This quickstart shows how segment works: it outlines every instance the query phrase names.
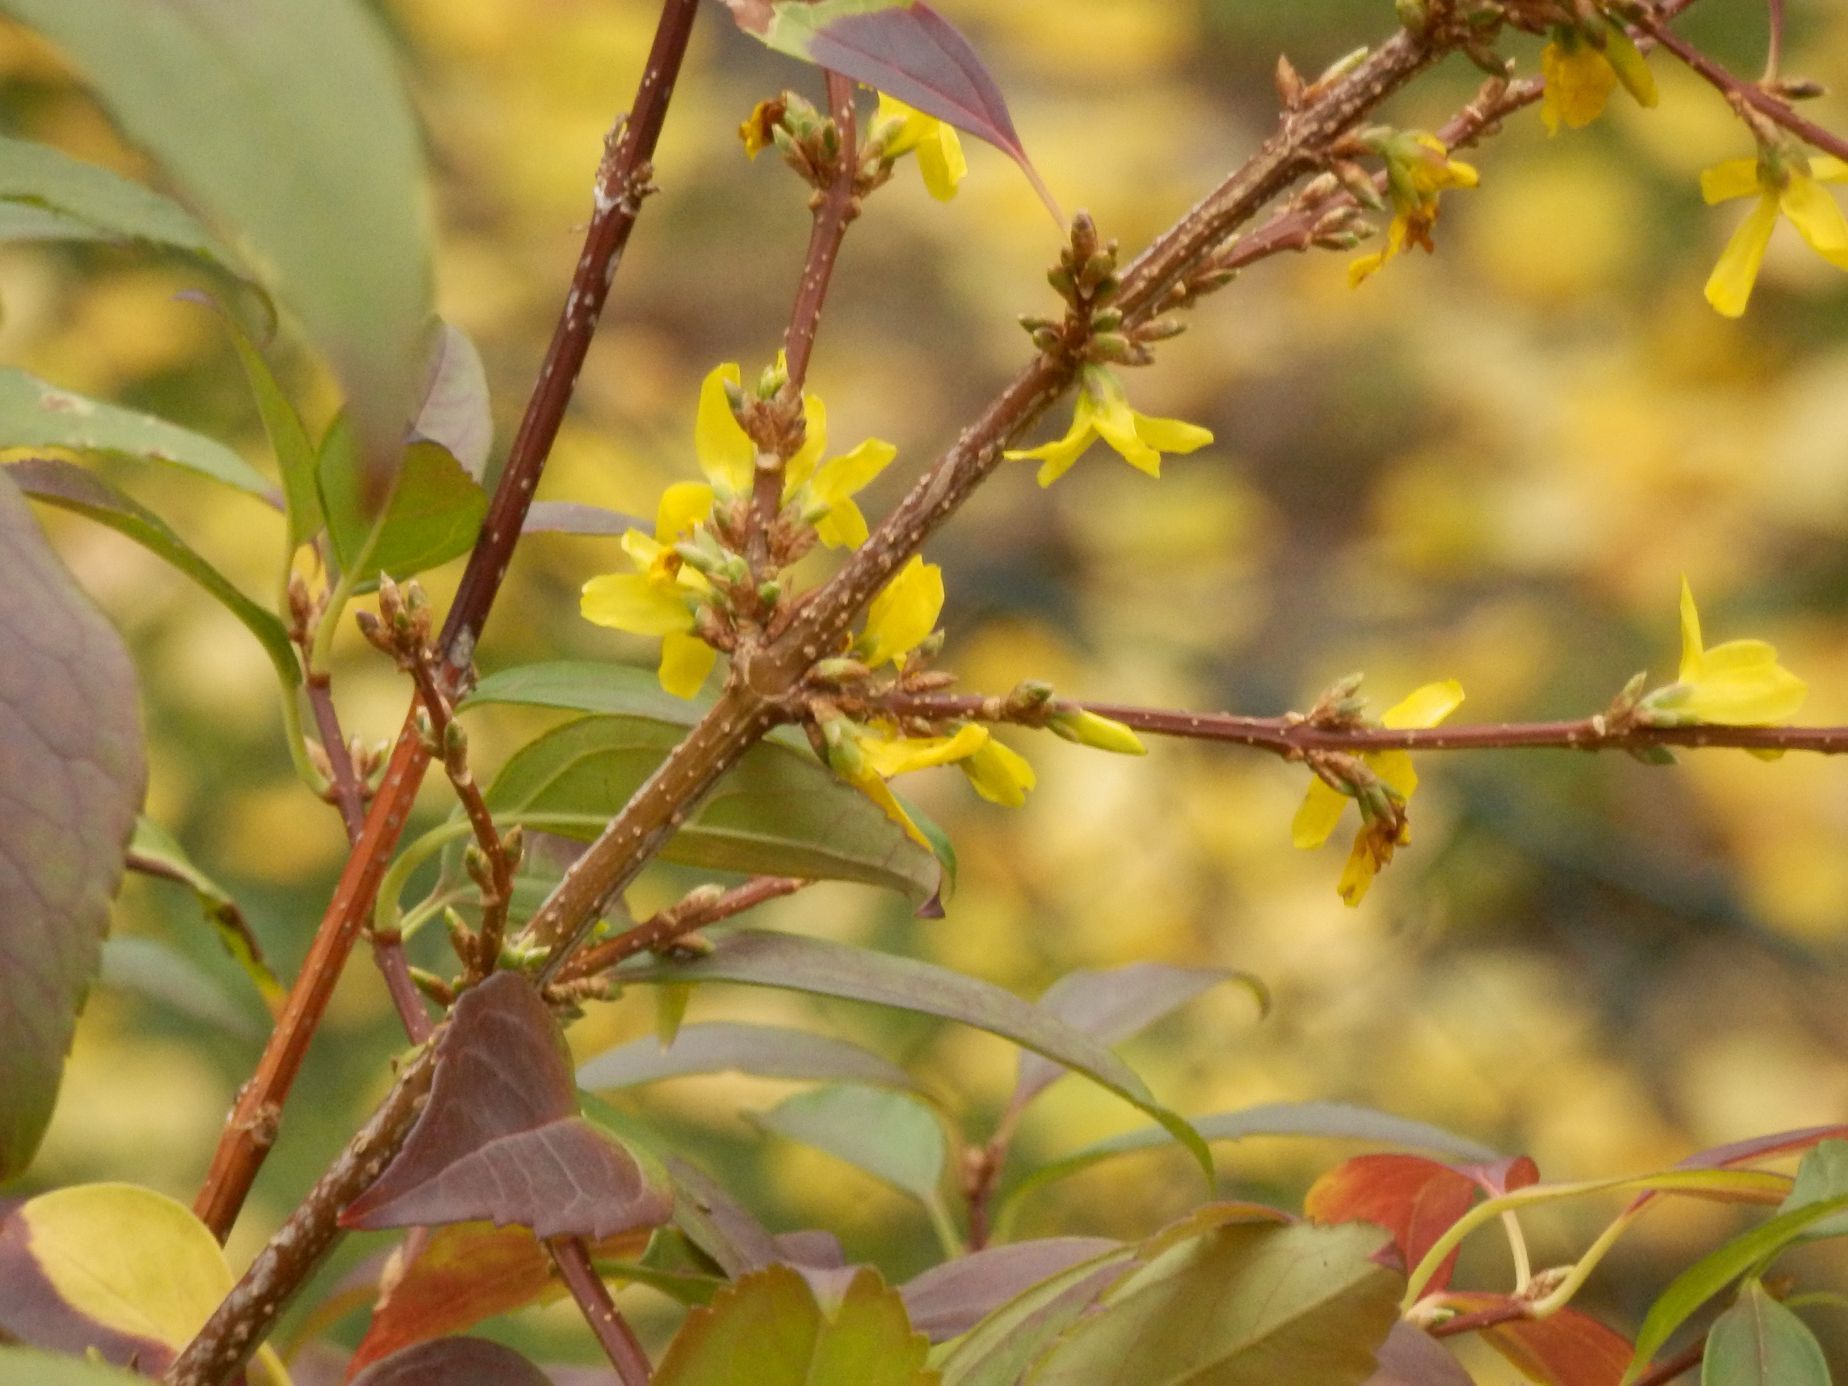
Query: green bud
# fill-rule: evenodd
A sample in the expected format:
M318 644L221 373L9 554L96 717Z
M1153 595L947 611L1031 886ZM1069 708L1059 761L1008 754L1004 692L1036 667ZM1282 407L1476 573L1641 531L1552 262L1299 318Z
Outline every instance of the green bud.
M1124 315L1120 309L1111 307L1098 310L1092 316L1091 323L1094 330L1102 332L1115 332L1122 326Z
M1404 28L1417 35L1422 35L1427 31L1430 18L1425 0L1395 0L1395 9L1400 22Z
M782 594L782 586L780 582L770 579L760 583L757 589L757 595L760 602L766 607L774 607L780 602Z
M860 661L844 657L834 657L818 661L812 668L812 675L823 682L838 686L858 682L870 677L871 670Z
M1075 743L1116 754L1145 755L1147 749L1133 731L1123 724L1082 709L1067 709L1056 713L1047 722L1049 729L1062 738Z

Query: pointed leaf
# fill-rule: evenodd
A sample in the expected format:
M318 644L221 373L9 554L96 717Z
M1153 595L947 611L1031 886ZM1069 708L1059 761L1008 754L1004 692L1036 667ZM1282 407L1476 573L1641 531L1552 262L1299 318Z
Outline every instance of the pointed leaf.
M1737 1302L1718 1318L1709 1332L1702 1364L1702 1386L1831 1386L1832 1378L1823 1350L1810 1330L1793 1311L1769 1295L1757 1280L1749 1282Z
M46 543L14 486L0 485L0 740L0 987L0 1181L27 1166L49 1121L78 1012L99 965L101 943L147 776L133 668L116 632L73 583Z
M450 1338L414 1346L372 1365L351 1380L350 1386L551 1386L550 1378L534 1364L510 1348L482 1339Z
M191 958L166 943L147 937L121 935L105 939L97 984L105 989L139 996L166 1012L187 1016L247 1042L261 1042L267 1032L258 1015L230 995Z
M138 818L127 856L130 869L181 884L193 891L205 916L213 926L225 950L249 978L273 1016L279 1015L286 990L266 961L259 942L244 915L230 895L188 858L180 844L151 820L143 817Z
M1259 984L1244 974L1218 969L1184 968L1152 963L1138 963L1107 970L1076 970L1061 977L1039 998L1038 1007L1110 1046L1123 1042L1220 983L1236 980L1251 989L1262 1012L1268 1008L1268 997ZM1018 1080L1010 1106L1015 1113L1064 1074L1062 1068L1031 1052L1021 1055Z
M358 590L372 590L381 570L399 579L426 571L469 551L478 533L490 502L481 486L443 446L433 442L415 442L405 448L377 536L373 539L376 515L365 499L365 479L353 447L353 437L343 421L337 422L323 442L317 466L320 500L334 554L342 570L359 574Z
M260 497L271 489L263 476L236 454L214 440L156 418L65 391L12 367L0 367L0 448L52 447L137 460L150 460L180 466Z
M672 1199L649 1183L642 1166L616 1139L579 1117L563 1035L543 1002L521 976L499 972L461 997L439 1042L437 1068L429 1101L400 1152L374 1185L343 1212L342 1225L372 1229L483 1220L529 1226L540 1238L574 1234L600 1240L631 1229L658 1226L672 1215Z
M1122 1248L1122 1244L1105 1238L1075 1236L1050 1238L990 1247L944 1262L900 1287L912 1324L935 1343L962 1335L1001 1306L1027 1290L1084 1263Z
M1017 1386L1028 1366L1139 1261L1137 1248L1128 1245L1081 1262L1026 1289L990 1313L947 1349L941 1358L942 1386Z
M902 1301L869 1267L858 1270L837 1307L825 1311L800 1273L788 1266L773 1266L743 1278L718 1294L709 1307L694 1310L670 1346L654 1379L657 1386L705 1386L741 1379L744 1370L753 1386L930 1386L935 1377L923 1369L928 1344L907 1322Z
M750 1211L731 1197L721 1183L687 1161L669 1155L664 1163L676 1189L674 1221L687 1237L733 1279L761 1269L780 1259L775 1240Z
M1778 1211L1787 1212L1848 1193L1848 1141L1830 1140L1823 1142L1810 1151L1800 1163L1792 1190ZM1848 1235L1848 1217L1836 1217L1811 1228L1802 1235L1804 1242Z
M1398 1318L1397 1297L1403 1280L1370 1259L1381 1241L1376 1229L1239 1222L1218 1226L1173 1245L1110 1289L1094 1309L1063 1336L1027 1375L1030 1386L1102 1386L1210 1380L1217 1386L1273 1386L1280 1382L1315 1382L1319 1386L1359 1386L1377 1367L1374 1353Z
M1157 1103L1141 1079L1110 1051L1088 1037L994 985L926 963L821 940L756 931L740 931L720 941L712 954L690 962L652 962L621 968L617 975L627 981L710 983L729 982L807 992L939 1016L998 1034L1079 1072L1144 1111L1190 1151L1203 1171L1211 1177L1211 1158L1198 1134L1183 1120Z
M1848 1125L1829 1125L1780 1132L1709 1148L1676 1162L1675 1169L1714 1169L1747 1166L1756 1162L1811 1149L1823 1141L1833 1139L1848 1139ZM1632 1201L1632 1209L1639 1208L1659 1195L1654 1192L1645 1192Z
M762 1128L829 1153L929 1205L941 1206L941 1183L948 1152L945 1133L935 1113L906 1094L841 1084L799 1094L752 1118Z
M158 516L97 475L69 462L48 458L30 458L7 465L3 474L28 496L104 524L150 551L190 578L227 609L260 642L285 689L301 683L300 665L283 624L273 613L255 603L193 549Z
M708 1023L683 1026L669 1047L644 1036L595 1057L578 1069L577 1082L582 1088L604 1090L637 1086L679 1076L733 1072L783 1080L856 1082L917 1091L918 1084L902 1069L872 1051L831 1036L780 1027L737 1023Z
M39 30L69 57L129 138L155 156L182 191L260 264L278 297L291 306L340 376L381 481L395 455L411 407L431 305L432 277L418 135L387 42L366 7L352 0L180 3L176 0L0 0L0 10Z
M411 423L412 437L436 443L448 451L474 481L482 482L492 442L493 426L485 368L477 349L467 335L447 322L439 322L431 343L420 397L421 403Z
M1478 1188L1472 1179L1446 1165L1417 1156L1384 1154L1355 1157L1320 1177L1305 1196L1304 1211L1314 1221L1330 1225L1364 1220L1389 1232L1396 1255L1391 1264L1399 1271L1418 1264L1438 1238L1473 1204ZM1446 1288L1456 1257L1454 1251L1427 1284L1427 1292Z
M1445 1347L1423 1330L1406 1321L1394 1325L1377 1353L1378 1369L1363 1386L1474 1386L1474 1379Z
M1623 1336L1591 1316L1569 1306L1543 1319L1517 1318L1482 1329L1478 1334L1529 1380L1547 1386L1616 1386L1632 1353L1632 1344ZM1500 1294L1451 1291L1445 1302L1463 1314L1507 1308L1513 1303L1512 1297Z
M660 855L667 860L734 872L855 881L901 891L913 901L925 901L935 892L941 871L935 861L867 798L819 763L810 751L773 738L753 748L690 815ZM615 815L680 740L697 711L683 708L672 722L649 715L586 718L559 728L520 749L505 765L486 795L494 813L572 813L607 820ZM595 837L594 825L573 836Z

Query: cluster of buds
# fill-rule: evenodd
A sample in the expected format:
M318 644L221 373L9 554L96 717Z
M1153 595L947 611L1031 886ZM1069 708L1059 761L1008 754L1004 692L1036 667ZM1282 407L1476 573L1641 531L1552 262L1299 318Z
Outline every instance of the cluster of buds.
M1355 727L1363 723L1368 700L1360 691L1365 674L1355 673L1338 679L1321 692L1307 714L1288 714L1292 723L1337 730Z
M374 647L394 660L402 670L412 671L421 667L429 654L434 615L426 593L415 579L401 586L387 575L381 574L377 594L378 614L361 611L356 618L361 633Z
M1048 282L1067 304L1067 313L1062 321L1024 314L1019 322L1041 352L1099 365L1145 366L1154 362L1153 344L1181 334L1185 326L1173 318L1155 318L1131 325L1116 302L1122 286L1118 272L1119 250L1117 240L1102 241L1092 216L1082 210L1073 217L1068 244L1061 251L1059 263L1048 272Z
M826 189L839 174L843 143L837 123L795 92L785 91L776 98L759 103L739 129L740 137L751 158L773 145L786 163L806 183L819 192Z

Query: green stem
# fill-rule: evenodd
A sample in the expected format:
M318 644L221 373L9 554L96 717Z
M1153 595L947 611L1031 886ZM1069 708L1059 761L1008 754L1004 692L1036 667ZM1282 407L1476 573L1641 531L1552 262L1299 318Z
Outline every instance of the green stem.
M285 739L296 774L317 797L324 797L330 789L329 781L315 769L307 754L303 721L298 697L299 687L285 686L281 690L282 712Z
M1530 1308L1530 1317L1540 1319L1548 1317L1565 1307L1628 1228L1650 1203L1626 1210L1613 1220L1577 1261L1562 1282L1545 1296L1533 1302Z

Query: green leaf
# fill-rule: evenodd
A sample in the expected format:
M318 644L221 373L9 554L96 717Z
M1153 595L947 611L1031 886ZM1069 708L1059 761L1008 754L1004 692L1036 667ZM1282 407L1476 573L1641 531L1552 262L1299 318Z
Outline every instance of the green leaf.
M1370 1260L1382 1240L1377 1230L1359 1224L1332 1228L1239 1222L1212 1227L1167 1249L1110 1289L1094 1309L1058 1340L1025 1377L1030 1386L1102 1386L1211 1381L1217 1386L1271 1386L1283 1382L1314 1382L1318 1386L1360 1386L1376 1369L1375 1351L1396 1321L1400 1277Z
M29 1348L0 1346L0 1386L146 1386L147 1377L87 1361L78 1357L56 1355Z
M26 503L12 485L0 485L0 759L7 791L0 794L0 1095L0 1181L26 1168L50 1118L77 1016L97 969L112 899L147 778L134 669L115 630L78 590L39 532Z
M852 881L898 890L917 902L928 900L937 888L938 864L867 798L837 778L806 749L772 738L752 749L693 812L660 854L667 860L735 872ZM555 729L523 748L508 761L486 796L495 814L571 813L607 820L615 816L681 738L695 713L682 707L673 721L644 716L589 717ZM589 840L595 827L570 834Z
M1081 1073L1149 1115L1189 1150L1210 1181L1214 1169L1205 1143L1188 1123L1156 1102L1144 1082L1106 1047L1007 991L986 982L926 963L822 940L758 931L738 931L719 941L713 952L693 961L642 961L619 968L616 975L625 982L690 983L728 982L818 994L937 1016L997 1034Z
M493 427L485 368L478 351L468 336L448 322L440 322L431 340L419 407L411 425L412 437L444 446L474 481L482 482L493 438Z
M870 1267L857 1271L837 1306L823 1308L805 1278L788 1266L776 1265L746 1276L716 1295L711 1305L693 1311L669 1347L654 1378L655 1386L709 1386L745 1379L738 1373L746 1369L752 1386L930 1386L935 1378L923 1368L929 1344L911 1329L900 1298Z
M1770 1296L1756 1279L1746 1284L1737 1302L1716 1320L1709 1332L1702 1362L1701 1386L1831 1386L1831 1374L1821 1346L1799 1316Z
M266 962L257 938L233 898L189 859L180 844L156 824L144 817L138 819L127 859L132 869L181 884L194 892L203 913L216 932L223 947L250 980L272 1015L278 1015L287 994L279 979Z
M1848 1209L1848 1192L1780 1214L1721 1247L1682 1272L1650 1307L1637 1338L1635 1355L1623 1381L1632 1382L1687 1318L1732 1282L1766 1262L1800 1238L1801 1234L1835 1213Z
M1829 1140L1821 1143L1804 1156L1798 1168L1792 1190L1778 1211L1788 1212L1848 1193L1848 1141ZM1848 1216L1830 1219L1804 1233L1801 1239L1806 1242L1848 1235Z
M710 695L682 700L662 690L655 670L595 661L551 661L512 667L483 676L461 705L466 709L491 704L526 706L608 715L627 715L684 727L692 727L713 700Z
M277 296L292 307L344 385L376 478L396 456L424 358L421 347L431 314L431 253L418 134L390 48L376 21L358 0L240 0L236 5L122 0L0 0L0 10L39 30L68 56L130 140L154 155L182 192L260 265Z
M165 521L99 476L67 461L45 458L31 458L5 466L4 473L25 495L102 523L144 547L186 575L229 610L261 644L285 690L301 683L300 664L283 624L273 613L255 603L188 545Z
M852 1085L833 1085L794 1095L777 1106L751 1117L757 1125L787 1138L820 1149L931 1206L941 1206L941 1184L947 1156L947 1140L937 1114L916 1100L901 1093Z
M581 1066L576 1079L581 1087L601 1091L638 1086L680 1076L734 1072L775 1079L799 1081L844 1081L915 1090L918 1084L903 1070L879 1054L833 1036L774 1026L733 1023L705 1023L682 1026L671 1045L662 1045L652 1037L642 1037L605 1052Z
M231 254L184 208L148 187L39 143L0 136L0 240L69 240L143 244L192 257L217 272L246 283L253 282Z
M1138 1262L1138 1249L1130 1245L1107 1252L1063 1271L1018 1294L983 1319L966 1334L939 1349L942 1386L1016 1386L1029 1365L1114 1282Z
M320 497L334 554L342 569L360 574L357 590L371 590L381 570L398 579L431 569L470 550L489 506L485 491L441 444L417 441L405 448L394 487L374 540L375 515L365 504L363 477L345 419L337 422L323 442L317 467Z
M236 454L214 440L153 417L67 392L14 368L0 366L0 448L53 447L100 455L161 462L183 467L255 495L264 496L271 490L263 476Z
M189 1017L244 1041L262 1041L266 1028L184 953L158 940L141 936L119 935L104 941L98 984L103 988L139 996L164 1010Z

